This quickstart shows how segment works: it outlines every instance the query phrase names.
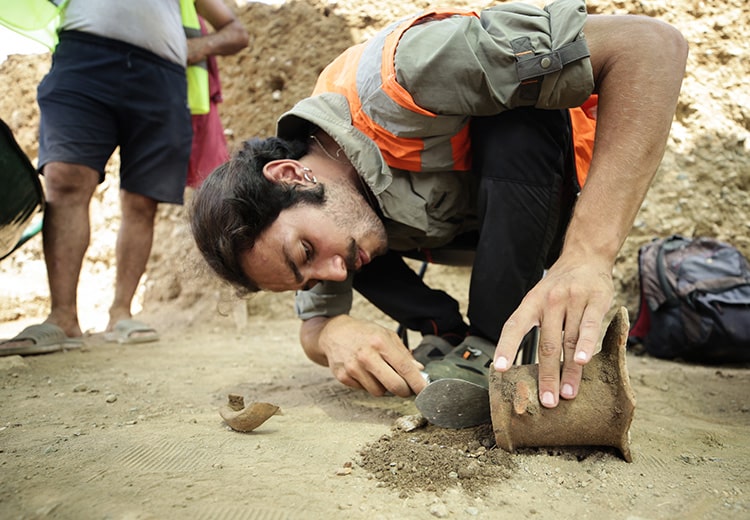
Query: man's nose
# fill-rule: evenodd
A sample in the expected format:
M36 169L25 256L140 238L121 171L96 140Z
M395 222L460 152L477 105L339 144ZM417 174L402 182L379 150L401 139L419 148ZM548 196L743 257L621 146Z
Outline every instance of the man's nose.
M314 273L312 273L313 277L318 280L337 281L345 281L348 275L348 272L344 258L339 255L335 255L327 259L322 261L317 265Z

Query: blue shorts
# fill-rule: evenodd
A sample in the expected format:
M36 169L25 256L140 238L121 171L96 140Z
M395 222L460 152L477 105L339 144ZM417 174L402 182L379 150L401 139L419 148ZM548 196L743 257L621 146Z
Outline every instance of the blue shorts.
M99 172L103 182L105 165L116 148L121 147L120 187L126 191L146 196L160 202L182 204L192 140L191 116L187 105L185 68L143 49L123 42L76 31L61 32L60 41L53 56L51 69L38 86L37 95L40 112L39 172L50 162L62 162L85 165Z

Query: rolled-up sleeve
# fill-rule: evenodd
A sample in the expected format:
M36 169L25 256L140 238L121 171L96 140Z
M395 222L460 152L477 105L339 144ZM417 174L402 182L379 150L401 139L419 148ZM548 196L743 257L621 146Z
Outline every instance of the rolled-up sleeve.
M303 320L307 320L316 317L331 317L349 313L351 309L353 296L352 289L352 274L345 282L322 282L314 286L312 289L304 291L298 291L295 296L295 308L298 316Z
M408 30L401 39L396 56L397 80L407 89L418 105L437 114L493 115L508 109L525 106L547 109L573 108L582 104L593 93L594 79L583 29L587 14L584 0L557 0L543 9L524 3L501 4L482 11L479 18L462 16L418 25Z

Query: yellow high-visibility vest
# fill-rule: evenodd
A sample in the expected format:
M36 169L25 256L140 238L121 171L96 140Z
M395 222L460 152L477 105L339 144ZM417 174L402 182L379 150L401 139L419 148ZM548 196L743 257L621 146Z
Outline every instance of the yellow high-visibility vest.
M209 78L206 59L194 64L188 65L186 69L188 104L192 115L208 114L210 107L209 82ZM201 36L201 29L200 24L193 0L180 0L182 23L187 38L197 37Z
M47 47L52 51L56 47L58 40L57 30L60 24L60 14L68 0L25 0L20 2L0 1L0 24Z

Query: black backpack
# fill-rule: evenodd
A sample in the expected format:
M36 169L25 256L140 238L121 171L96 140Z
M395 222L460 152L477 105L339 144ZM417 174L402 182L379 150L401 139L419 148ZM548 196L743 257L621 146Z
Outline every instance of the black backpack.
M708 364L750 362L750 267L747 260L734 246L711 238L703 237L691 239L678 235L656 239L640 248L638 260L640 285L640 304L636 319L631 328L628 341L631 346L640 345L648 353L656 357L669 359L680 358L686 361Z

